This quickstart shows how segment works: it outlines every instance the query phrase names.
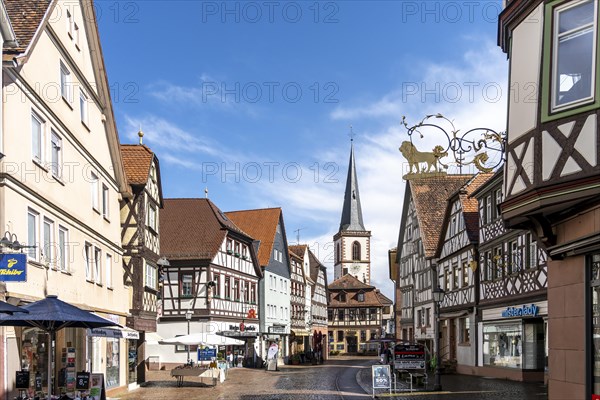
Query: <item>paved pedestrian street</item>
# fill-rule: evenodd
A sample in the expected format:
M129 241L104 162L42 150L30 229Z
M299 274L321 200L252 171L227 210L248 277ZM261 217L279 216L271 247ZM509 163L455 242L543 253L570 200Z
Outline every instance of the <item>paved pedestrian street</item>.
M176 380L170 376L170 371L149 371L146 385L134 391L117 397L123 400L166 400L179 399L214 400L350 400L371 398L371 366L377 361L371 357L335 357L322 365L280 366L279 371L266 371L262 369L234 368L229 370L227 380L223 383L216 386L208 386L199 379L186 377L182 387L176 387ZM400 393L391 395L387 392L377 392L377 398L394 399L398 398L425 400L435 399L446 400L470 399L537 400L547 399L546 387L540 384L535 384L457 375L444 375L442 383L444 391L438 393L426 392Z

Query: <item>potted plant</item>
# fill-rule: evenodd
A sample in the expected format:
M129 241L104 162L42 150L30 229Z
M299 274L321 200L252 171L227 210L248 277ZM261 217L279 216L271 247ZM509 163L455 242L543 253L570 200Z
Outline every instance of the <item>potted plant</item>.
M300 363L300 358L299 354L294 354L291 359L292 366L293 365L299 365Z

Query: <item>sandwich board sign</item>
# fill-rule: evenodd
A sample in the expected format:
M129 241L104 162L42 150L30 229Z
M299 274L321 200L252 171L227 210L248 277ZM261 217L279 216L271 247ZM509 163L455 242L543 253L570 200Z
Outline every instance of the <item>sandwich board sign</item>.
M373 393L372 397L374 398L376 389L389 389L391 395L391 376L390 365L385 364L383 365L372 365L372 381Z

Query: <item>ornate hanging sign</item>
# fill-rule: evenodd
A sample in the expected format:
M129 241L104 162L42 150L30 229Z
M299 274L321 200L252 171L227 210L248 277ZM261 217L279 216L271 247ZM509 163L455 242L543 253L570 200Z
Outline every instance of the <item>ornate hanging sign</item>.
M463 167L472 165L478 170L485 173L490 173L504 162L505 152L505 133L500 133L488 128L473 128L463 133L457 129L452 121L440 114L430 114L414 126L409 126L404 115L402 119L402 124L407 130L409 141L403 141L399 149L404 158L408 161L408 173L402 177L408 180L429 177L442 176L446 175L449 164L457 165L461 173ZM436 133L437 130L443 133L446 140L440 145L436 145L431 152L418 150L413 141L413 135L418 134L420 139L424 139L426 132ZM494 152L501 156L491 159L489 152ZM433 118L440 119L440 124L435 124L429 120ZM444 157L449 157L451 161L441 162Z

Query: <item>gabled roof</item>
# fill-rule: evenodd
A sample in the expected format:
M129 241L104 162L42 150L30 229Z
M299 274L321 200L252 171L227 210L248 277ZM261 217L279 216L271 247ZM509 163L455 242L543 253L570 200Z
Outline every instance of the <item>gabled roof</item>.
M306 251L307 245L291 245L287 247L290 249L288 250L294 253L296 255L302 258L304 255Z
M160 212L160 224L161 254L172 260L212 260L216 255L228 232L231 231L242 236L251 248L252 239L237 227L233 222L226 218L218 207L208 199L181 198L179 199L164 199L164 209Z
M355 291L361 289L375 289L375 286L368 285L359 280L355 277L350 274L346 274L329 284L328 289L331 290L336 290Z
M373 286L367 285L351 275L347 274L331 283L328 287L330 295L328 297L330 301L328 306L332 308L357 307L367 307L371 306L379 307L391 305L392 301L382 294ZM346 293L346 301L339 301L337 295L342 292ZM358 301L358 293L364 293L364 301Z
M154 154L146 145L121 144L121 150L126 174L129 184L136 185L145 185L149 179L150 169L154 158Z
M475 191L491 179L495 175L492 173L479 173L465 185L464 190L459 192L459 196L462 206L465 225L469 239L473 243L478 242L479 236L479 212L477 199L471 196Z
M357 178L354 154L353 143L351 143L351 149L344 199L343 207L339 231L366 231L363 222L361 205Z
M436 252L444 219L448 198L469 180L474 175L445 175L445 176L414 179L409 181L408 184L414 203L426 258L434 257ZM400 244L398 248L402 248Z
M14 55L24 53L30 45L46 14L49 10L51 2L50 0L4 0L7 12L15 34L18 45L16 47L4 49L2 52Z
M393 305L393 301L388 298L382 293L378 290L376 288L375 292L378 298L382 305Z
M321 268L324 272L325 287L327 284L327 278L326 267L323 265L309 248L308 251L309 261L310 273L310 277L315 284L318 280L318 275Z
M260 241L258 255L258 259L261 266L267 267L272 254L273 245L275 240L276 229L282 213L281 208L266 208L262 209L246 210L226 212L225 215L237 225L255 239Z

